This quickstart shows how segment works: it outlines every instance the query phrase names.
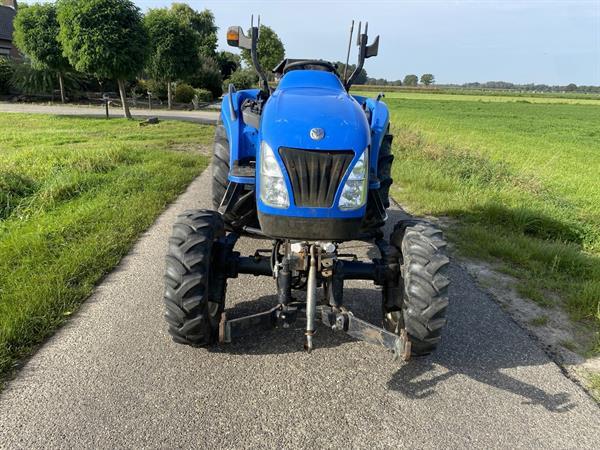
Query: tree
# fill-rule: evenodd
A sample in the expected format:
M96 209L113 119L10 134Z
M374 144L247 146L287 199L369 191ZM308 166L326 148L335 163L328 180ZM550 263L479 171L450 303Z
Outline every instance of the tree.
M231 77L224 82L225 88L228 88L229 84L233 84L237 90L249 89L256 85L258 81L258 77L255 72L249 69L239 69L231 74Z
M241 66L241 60L240 56L230 52L226 51L222 51L216 54L216 61L218 65L223 78L226 79Z
M45 4L35 4L19 10L14 21L14 41L19 50L30 59L33 67L40 70L49 69L55 72L58 76L61 98L61 102L65 103L64 73L70 68L68 59L63 56L63 48L58 40L59 26L57 18L56 5L47 3Z
M577 85L573 83L571 83L567 85L565 89L568 92L572 92L577 90Z
M259 38L257 48L258 58L260 64L267 74L271 74L271 70L277 66L277 64L283 60L285 56L285 50L283 44L278 36L270 27L263 25L260 26ZM247 65L252 66L252 63L250 51L243 49L242 52L242 58ZM247 33L250 34L250 29Z
M354 84L360 84L358 85L367 84L368 76L366 71L363 67L355 79ZM341 62L336 62L337 68L337 72L342 79L344 75L345 64ZM356 68L356 64L349 64L346 71L346 79L348 79Z
M425 73L427 74L423 74L420 79L420 82L426 86L428 86L434 83L435 81L434 75L433 74Z
M408 74L410 75L406 75L403 81L403 85L408 86L417 86L418 82L418 78L417 76L413 74Z
M199 46L198 33L171 11L165 8L151 9L144 18L144 23L149 37L150 47L150 54L147 65L147 71L150 77L167 83L168 97L168 109L172 108L172 82L192 76L200 67Z
M206 57L215 57L217 45L217 33L218 29L215 23L214 15L210 10L206 9L200 12L196 11L188 5L183 3L172 3L170 11L185 25L190 27L198 33L198 46L201 56Z
M125 91L125 81L135 77L143 68L147 53L148 39L143 24L140 9L129 0L59 0L57 4L58 20L60 27L59 38L65 55L73 67L78 71L92 74L99 78L109 78L117 81L125 117L131 118Z

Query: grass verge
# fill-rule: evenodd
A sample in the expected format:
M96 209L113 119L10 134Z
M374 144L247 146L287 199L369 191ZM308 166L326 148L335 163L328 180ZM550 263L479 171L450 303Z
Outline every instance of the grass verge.
M213 136L212 127L176 122L166 122L142 128L135 122L117 119L109 120L13 114L2 114L2 133L0 137L0 380L8 374L18 360L26 356L70 316L91 292L95 284L119 262L142 232L147 229L157 216L207 165L209 159L198 150L202 144L209 145Z
M591 105L501 103L437 100L418 101L412 98L394 98L386 100L392 111L395 137L394 144L395 155L393 196L416 213L458 219L458 225L450 227L449 234L461 252L467 256L503 262L506 270L519 279L518 291L543 307L563 307L574 320L595 330L595 340L578 349L583 354L596 355L600 353L600 193L597 180L600 163L600 142L597 125L600 121L600 107Z

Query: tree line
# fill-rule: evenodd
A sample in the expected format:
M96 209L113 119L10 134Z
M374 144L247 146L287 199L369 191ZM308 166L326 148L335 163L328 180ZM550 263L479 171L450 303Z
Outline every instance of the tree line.
M531 92L563 92L586 93L600 93L600 86L584 85L577 85L572 83L565 85L552 85L531 83L527 84L519 84L502 81L489 81L484 83L476 82L472 82L461 84L444 84L443 87L450 88L478 89L495 90L513 90ZM433 74L425 74L421 75L420 80L415 74L410 74L405 76L403 80L389 80L382 78L378 79L367 77L365 84L383 86L418 86L420 84L425 86L429 86L435 82L435 78Z
M57 81L62 102L66 99L66 86L80 82L99 85L104 91L110 84L118 89L125 117L131 117L127 101L127 92L152 93L159 97L165 95L170 109L174 94L190 102L194 96L217 98L230 81L242 88L249 87L257 81L253 71L242 67L242 58L249 65L250 55L242 52L242 57L226 51L217 52L217 28L211 10L197 11L185 3L174 3L168 8L152 8L145 14L130 0L57 0L55 4L47 3L22 6L14 19L14 42L26 60L11 68L6 61L0 61L0 83L10 75L19 84L30 84L32 91ZM260 49L265 68L272 67L284 57L284 47L276 33L268 27L261 26Z
M422 74L420 78L414 74L408 74L401 80L389 80L382 78L375 78L367 77L364 84L372 85L385 86L417 86L419 82L423 85L428 86L435 83L435 78L433 74L428 73Z

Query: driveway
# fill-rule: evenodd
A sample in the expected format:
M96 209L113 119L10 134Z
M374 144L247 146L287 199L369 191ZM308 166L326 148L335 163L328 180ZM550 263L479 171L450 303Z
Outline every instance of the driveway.
M53 104L54 105L27 103L16 103L0 102L0 113L5 112L10 113L45 114L75 116L94 117L105 118L105 110L103 105L85 106ZM140 108L131 108L131 113L134 119L139 119L143 120L149 117L157 117L163 120L181 120L204 124L216 124L220 112L211 110L197 110L189 111L156 109L152 110ZM118 118L122 117L122 112L121 108L109 108L110 117Z
M302 329L274 330L230 345L207 350L176 345L168 338L162 316L162 277L166 244L175 215L188 208L210 208L210 169L193 182L187 191L161 215L117 268L100 285L74 318L41 348L0 395L0 447L13 448L69 447L128 448L275 448L466 448L598 448L600 437L600 415L598 406L552 362L533 340L507 316L489 296L478 288L465 270L456 264L451 267L452 287L448 326L439 350L433 356L405 363L392 361L389 353L320 327L315 338L316 350L308 356L302 349ZM242 276L229 282L227 305L229 317L264 309L275 303L273 279ZM380 293L371 283L348 282L345 301L356 314L376 322L380 319ZM243 238L238 249L248 255L269 243ZM363 244L349 243L346 251L373 253ZM393 211L390 218L399 218L400 211Z

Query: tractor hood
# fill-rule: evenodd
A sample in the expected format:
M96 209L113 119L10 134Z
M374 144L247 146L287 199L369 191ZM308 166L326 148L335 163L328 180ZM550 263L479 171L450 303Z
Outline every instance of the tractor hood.
M265 105L261 122L261 137L274 149L281 147L321 150L353 150L361 153L370 143L369 125L361 106L348 94L335 74L323 71L307 70L296 70L285 74L278 86Z

